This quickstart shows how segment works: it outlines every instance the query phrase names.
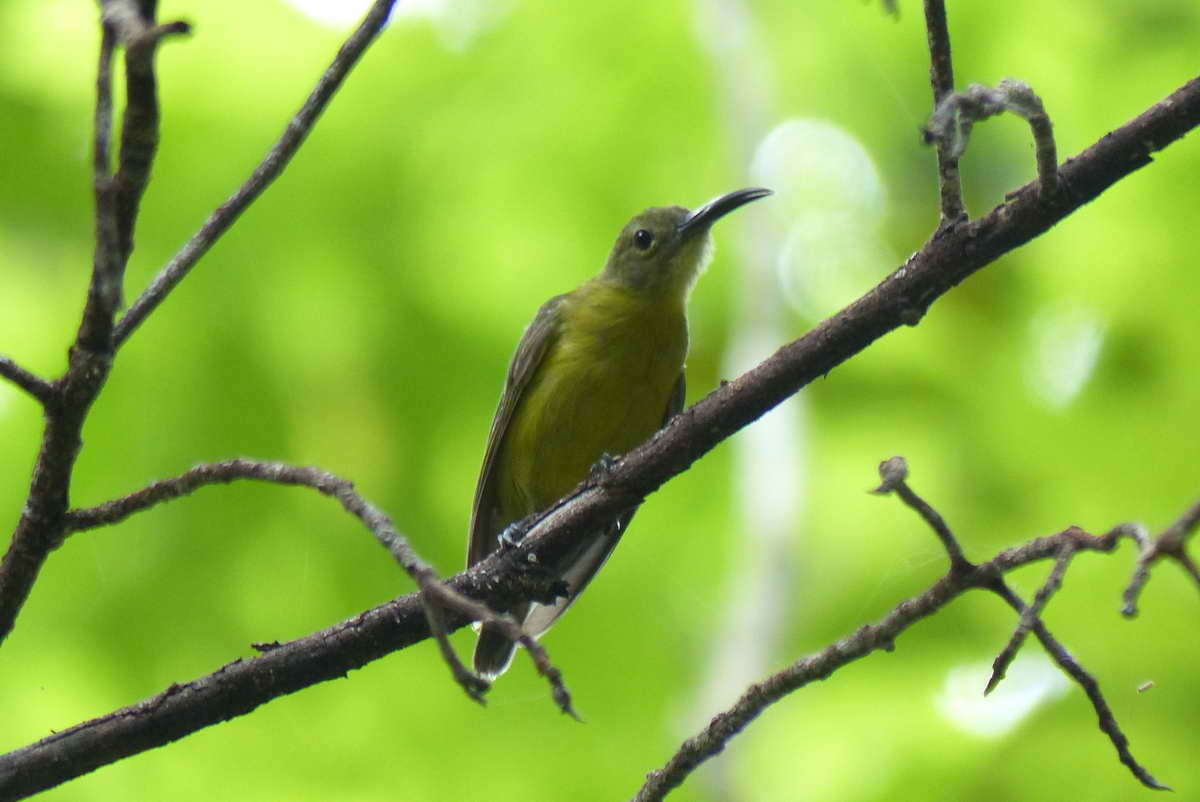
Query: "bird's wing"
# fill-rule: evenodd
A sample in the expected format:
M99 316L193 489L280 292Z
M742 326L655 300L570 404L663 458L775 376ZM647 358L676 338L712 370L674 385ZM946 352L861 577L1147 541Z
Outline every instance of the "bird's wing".
M636 511L636 507L623 514L602 534L584 541L579 552L571 555L564 561L565 567L560 574L568 589L568 596L559 599L552 605L534 604L525 622L525 630L536 637L549 629L586 587L608 559ZM681 371L664 412L663 426L683 409L686 388L685 374Z
M525 390L552 344L557 341L561 333L561 318L556 312L566 296L560 295L552 298L542 305L522 336L509 368L504 390L494 417L475 494L469 531L467 558L468 567L482 560L497 548L499 530L510 522L497 522L497 500L494 476L495 464L514 412Z

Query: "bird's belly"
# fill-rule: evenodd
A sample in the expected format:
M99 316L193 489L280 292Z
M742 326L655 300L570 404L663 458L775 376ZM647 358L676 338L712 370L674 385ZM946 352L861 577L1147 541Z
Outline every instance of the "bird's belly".
M533 455L532 459L500 461L512 468L512 476L501 478L500 492L513 494L504 504L506 509L521 509L524 515L543 509L576 486L603 454L622 455L649 438L661 426L667 406L683 366L686 349L686 327L680 337L646 337L646 331L610 332L604 336L568 339L547 356L515 414L506 439L506 449L516 454Z

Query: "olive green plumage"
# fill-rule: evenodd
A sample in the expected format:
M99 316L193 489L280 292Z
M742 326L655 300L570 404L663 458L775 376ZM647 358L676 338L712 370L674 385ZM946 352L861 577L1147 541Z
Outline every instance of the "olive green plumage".
M603 455L619 456L641 444L683 407L684 363L688 348L686 305L692 287L711 257L710 227L717 218L770 192L752 188L724 195L693 213L681 207L650 208L624 226L601 273L573 291L550 299L541 307L517 347L492 426L473 504L467 561L472 566L499 547L499 534L511 523L545 509L576 486ZM535 638L545 632L580 593L610 555L633 512L584 540L561 565L549 567L564 580L569 594L554 605L523 604L510 611ZM515 647L498 629L484 625L475 654L475 669L491 679L506 670Z

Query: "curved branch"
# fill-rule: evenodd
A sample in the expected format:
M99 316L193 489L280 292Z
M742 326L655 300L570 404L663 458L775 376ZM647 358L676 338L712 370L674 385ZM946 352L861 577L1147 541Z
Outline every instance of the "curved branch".
M66 515L66 530L74 532L115 524L161 503L183 497L204 486L241 480L253 480L310 488L338 501L347 512L358 518L418 585L430 629L456 681L473 700L481 702L490 684L467 669L458 658L448 641L441 611L449 608L471 620L497 622L526 647L540 673L550 681L553 698L561 710L577 718L559 670L551 664L544 648L521 630L510 618L499 616L486 606L452 591L442 583L434 569L417 554L406 538L396 531L389 517L355 491L352 482L315 467L245 459L234 459L222 462L197 465L179 476L157 481L138 491L92 508L69 511Z

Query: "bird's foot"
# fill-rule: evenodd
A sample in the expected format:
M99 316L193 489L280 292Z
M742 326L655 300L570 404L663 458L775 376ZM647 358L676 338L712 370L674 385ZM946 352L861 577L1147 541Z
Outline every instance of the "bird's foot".
M498 536L498 542L501 550L509 550L517 547L527 532L522 528L520 520L508 525Z
M616 469L620 462L620 458L603 452L597 460L591 467L589 471L589 478L593 481L599 481L607 477Z
M497 538L501 550L509 550L517 547L540 516L538 512L511 523L503 529Z

